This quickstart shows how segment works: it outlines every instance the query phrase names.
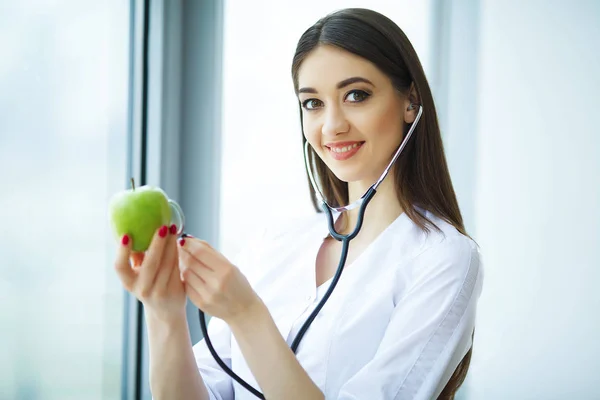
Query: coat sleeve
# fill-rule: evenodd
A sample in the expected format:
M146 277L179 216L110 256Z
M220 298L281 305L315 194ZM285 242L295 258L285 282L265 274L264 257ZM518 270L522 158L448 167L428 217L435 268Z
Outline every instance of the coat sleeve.
M478 250L473 241L463 235L447 238L419 254L412 262L402 266L411 269L412 278L407 290L395 306L384 335L372 360L347 381L340 390L336 400L423 400L436 399L460 361L472 345L472 341L477 301L481 291L483 277Z

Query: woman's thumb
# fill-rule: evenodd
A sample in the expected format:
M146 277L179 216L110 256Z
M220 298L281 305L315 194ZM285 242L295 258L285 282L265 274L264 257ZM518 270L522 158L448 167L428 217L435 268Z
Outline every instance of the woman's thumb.
M121 243L117 252L117 256L115 264L115 269L121 280L125 289L129 291L133 290L133 285L135 281L136 273L132 268L129 260L131 252L131 238L126 234L121 238Z

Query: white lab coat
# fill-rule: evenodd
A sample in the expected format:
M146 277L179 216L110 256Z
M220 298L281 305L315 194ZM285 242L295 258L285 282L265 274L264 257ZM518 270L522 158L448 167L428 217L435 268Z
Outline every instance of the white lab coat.
M449 224L430 214L425 214L443 230L442 234L433 230L427 236L403 213L353 262L346 266L334 291L304 336L296 353L297 359L328 400L429 400L437 397L472 344L471 336L475 325L476 305L482 289L483 273L478 248L472 240L462 235ZM329 233L325 214L316 214L278 233L268 233L251 245L247 254L237 264L268 308L282 335L290 345L301 326L318 303L331 281L325 282L317 291L315 265L316 256L323 239ZM248 400L257 398L223 372L213 359L203 339L193 347L199 370L213 399L226 400ZM218 354L235 373L259 391L259 387L226 323L214 317L208 325L208 333Z

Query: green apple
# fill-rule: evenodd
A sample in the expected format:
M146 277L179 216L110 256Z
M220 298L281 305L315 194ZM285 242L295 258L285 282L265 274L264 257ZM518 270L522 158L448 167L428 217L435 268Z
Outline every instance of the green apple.
M109 212L113 230L116 238L120 239L123 235L127 234L132 241L132 250L136 252L143 252L147 250L157 229L164 225L169 226L171 219L171 209L168 202L168 198L164 191L160 188L146 185L136 188L132 180L132 188L115 194L111 199L109 205Z

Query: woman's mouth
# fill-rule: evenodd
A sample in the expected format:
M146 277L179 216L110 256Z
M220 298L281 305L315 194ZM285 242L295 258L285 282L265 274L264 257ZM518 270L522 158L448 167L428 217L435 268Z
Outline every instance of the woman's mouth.
M350 158L356 154L360 149L365 142L344 142L342 143L330 144L326 146L329 151L330 155L336 160L346 160Z

